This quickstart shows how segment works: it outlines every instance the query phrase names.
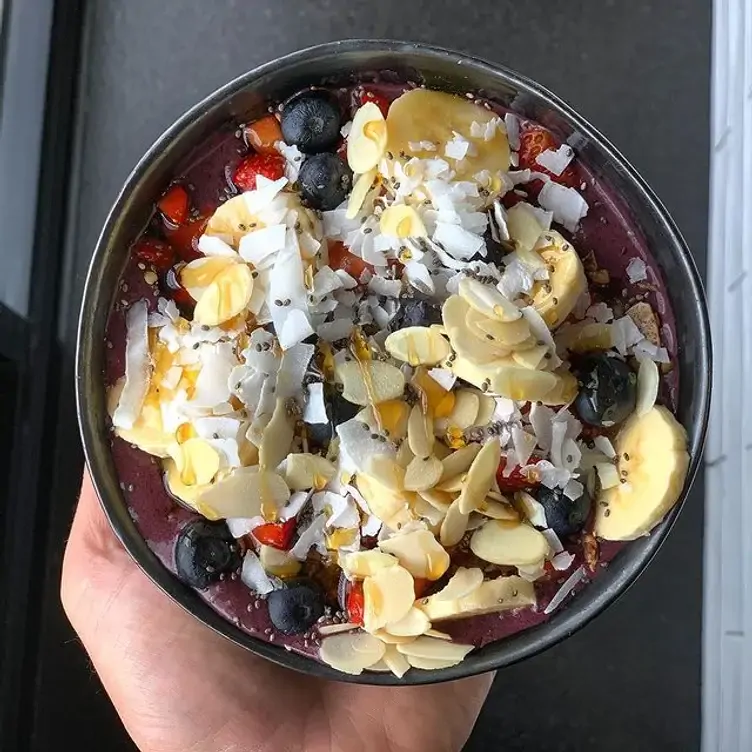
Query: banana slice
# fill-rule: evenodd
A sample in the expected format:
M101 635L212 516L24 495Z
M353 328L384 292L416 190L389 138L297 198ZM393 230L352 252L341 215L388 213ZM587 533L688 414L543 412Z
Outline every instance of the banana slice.
M194 313L194 321L204 326L217 326L239 315L247 308L253 292L254 282L251 270L246 264L229 257L211 257L198 259L189 263L181 272L180 277L181 283L197 301Z
M387 118L388 138L388 149L396 157L403 155L427 159L443 156L445 145L458 133L471 142L473 148L464 159L453 164L459 178L467 178L482 170L487 170L492 173L508 171L510 151L506 134L500 129L495 130L490 140L472 137L471 133L473 122L484 126L497 117L494 113L464 98L442 92L420 89L414 89L403 94L391 104ZM422 142L431 142L437 150L412 150L410 146Z
M656 406L642 416L633 415L623 426L615 441L619 474L621 482L614 487L601 492L596 509L595 534L605 540L632 540L649 533L678 501L688 472L689 460L685 430L666 407Z
M376 167L386 151L388 137L385 119L378 106L372 102L368 102L359 108L355 115L347 142L347 154L348 164L355 174L364 174Z
M265 224L257 217L250 213L244 195L238 195L220 205L209 220L205 230L206 235L220 237L230 244L237 250L241 238L254 230L263 228Z
M556 341L557 347L566 349L571 352L582 353L597 350L607 350L613 348L613 330L611 324L581 322L564 328L564 331L557 332Z
M582 263L574 247L557 232L551 230L543 235L536 248L537 252L549 268L549 280L536 283L533 289L533 306L542 316L549 328L553 329L564 321L571 313L580 297L587 290L587 281Z
M396 492L391 490L366 474L357 475L357 486L366 501L371 512L386 524L389 528L394 529L411 522L413 518L408 507L415 497L414 493L408 492Z

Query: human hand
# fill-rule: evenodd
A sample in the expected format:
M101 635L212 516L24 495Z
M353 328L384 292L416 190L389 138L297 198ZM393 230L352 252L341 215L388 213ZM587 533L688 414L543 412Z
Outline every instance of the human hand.
M469 735L494 677L489 674L446 684L404 688L372 687L325 681L291 672L242 649L205 627L164 595L135 564L114 535L102 511L87 473L64 559L61 593L64 608L88 653L129 734L143 752L310 752L429 751L460 750Z

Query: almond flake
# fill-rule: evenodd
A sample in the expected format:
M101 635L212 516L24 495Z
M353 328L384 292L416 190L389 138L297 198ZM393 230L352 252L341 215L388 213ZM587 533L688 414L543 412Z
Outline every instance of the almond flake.
M460 567L456 571L445 587L433 596L437 601L453 601L469 595L482 585L484 578L483 571L478 568L468 568Z
M404 393L405 378L400 369L390 364L379 361L369 361L362 363L355 361L349 361L336 366L335 371L336 376L343 386L342 396L347 400L355 404L365 406L399 398Z
M458 498L449 507L441 527L440 534L440 540L443 545L447 547L453 546L460 542L467 529L469 518L469 514L461 512Z
M438 580L448 569L450 562L449 556L430 531L425 530L417 530L413 532L398 534L379 543L379 548L383 551L397 557L401 566L409 572L413 577L421 579Z
M423 412L419 404L416 403L412 408L408 420L408 435L407 433L409 448L417 458L425 458L431 455L434 442L434 435L432 421L429 416Z
M546 539L541 533L531 526L523 523L513 523L494 520L490 520L485 525L474 533L470 542L470 548L477 556L485 561L504 566L527 566L535 564L545 558L548 548L548 543Z
M395 636L417 637L423 634L430 628L431 624L424 612L414 607L407 613L407 615L397 622L386 625L386 631Z
M445 360L451 353L451 349L447 341L435 330L428 327L417 326L401 329L389 335L385 342L385 347L391 356L408 364L413 367L421 365L435 365Z
M400 565L379 570L372 576L365 579L363 583L364 603L364 625L366 630L371 633L384 627L388 624L397 622L406 616L412 607L414 600L414 586L413 579L409 572Z
M353 675L360 675L362 671L379 662L383 657L386 651L386 647L383 642L369 634L359 632L326 637L322 642L319 654L320 659L325 663L340 671Z
M397 646L397 650L410 658L416 658L450 662L455 660L458 664L475 646L455 643L424 636L422 636L411 642Z
M468 472L466 482L458 500L460 513L468 514L477 509L482 503L491 487L499 465L501 453L501 448L499 442L493 439L485 444L473 461Z
M442 460L442 481L454 478L467 472L483 446L477 443L473 443L456 450Z
M405 473L404 480L404 489L414 491L426 490L434 486L439 481L442 471L442 463L434 456L430 456L424 458L414 457L408 466Z
M382 660L391 672L398 678L402 678L410 669L410 665L406 658L393 646L387 646L386 651Z
M639 416L647 414L655 405L658 394L660 383L660 376L657 365L652 359L643 358L640 361L637 380L637 395L635 412Z
M339 562L344 573L349 577L362 579L373 576L377 571L397 565L400 561L394 556L374 549L370 550L348 553L340 557Z

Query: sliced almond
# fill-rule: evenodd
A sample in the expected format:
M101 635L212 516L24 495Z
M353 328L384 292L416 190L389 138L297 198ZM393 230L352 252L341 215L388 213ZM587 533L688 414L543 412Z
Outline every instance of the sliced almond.
M402 399L383 401L373 408L368 409L377 411L379 416L379 421L384 432L388 435L391 440L396 441L403 439L406 435L407 431L407 423L410 411L410 406Z
M445 514L453 501L453 496L446 492L440 491L436 489L426 489L428 490L419 491L418 496L423 499L429 504L438 510Z
M461 474L453 477L441 482L441 483L436 486L437 490L444 491L450 493L460 493L466 481L466 473Z
M396 460L399 466L406 469L415 456L410 447L409 442L405 440L401 443L396 455Z
M410 492L394 492L366 474L358 474L356 481L358 489L366 501L371 512L391 528L395 529L400 525L408 524L412 519L408 506L413 496Z
M285 479L290 489L295 491L313 489L321 491L336 474L336 468L333 463L323 457L307 453L289 453L285 465ZM380 455L386 459L385 455Z
M433 596L436 600L443 601L451 601L463 598L469 595L482 585L484 578L483 571L479 568L469 568L459 567L455 573L444 588Z
M414 637L392 635L384 629L379 629L372 634L387 645L392 645L403 644L412 641Z
M368 102L359 108L355 114L347 142L347 158L350 168L357 174L364 174L377 167L386 150L388 136L387 125L384 117L379 108L372 102Z
M441 476L442 470L442 462L433 456L422 458L414 457L407 468L404 477L404 489L415 491L425 490L433 487L438 481Z
M382 658L374 664L365 669L370 672L389 673L391 670Z
M342 383L343 389L342 395L345 399L354 404L365 406L399 398L404 393L405 377L398 367L379 361L369 361L362 363L355 361L346 361L336 367L335 372L336 378Z
M408 657L408 661L413 657L441 661L453 661L460 662L475 647L471 645L466 645L428 637L422 636L411 642L396 646L397 650Z
M544 559L549 550L548 542L542 534L530 525L523 523L518 523L495 520L490 520L475 532L470 539L470 548L479 558L494 564L510 566L530 566L539 562Z
M459 294L470 307L489 318L495 319L503 323L517 320L521 315L519 308L493 287L486 285L471 277L463 277L460 281L458 290Z
M469 519L469 514L461 511L459 504L459 498L452 503L448 509L440 530L440 540L442 544L447 547L453 546L460 542L466 531Z
M443 600L434 595L417 601L417 607L424 611L432 622L468 617L522 608L536 604L534 584L517 576L499 578L483 582L479 587L464 597L453 600Z
M519 516L515 509L508 503L502 503L487 496L477 509L480 514L493 519L501 520L514 521L519 520Z
M418 494L412 506L412 510L415 515L427 522L432 533L438 535L439 529L445 515L445 510L438 509L433 505L428 502Z
M267 573L280 578L287 578L296 576L300 572L302 564L287 552L273 547L262 544L259 549L259 559L264 569Z
M390 490L398 493L404 491L406 487L405 482L405 470L399 463L396 458L386 455L372 455L368 460L366 466L366 470L368 474L382 485Z
M412 607L407 615L397 622L388 624L384 630L395 636L412 637L416 637L425 633L432 625L422 610Z
M400 238L408 238L423 237L427 236L427 231L423 222L415 209L406 205L393 205L382 212L380 220L380 230L382 234L389 236Z
M411 668L430 671L433 670L440 670L453 667L458 664L462 660L445 660L431 659L415 656L405 656Z
M384 346L391 356L414 367L421 365L433 366L446 359L452 353L448 341L436 331L428 327L417 326L404 328L390 334L387 338Z
M455 405L453 411L448 417L448 422L450 426L456 427L464 430L476 424L476 419L478 415L480 400L478 395L469 389L460 389L455 392Z
M250 518L258 516L264 512L264 516L274 518L277 511L289 500L290 494L289 488L282 477L275 473L257 468L241 468L219 481L210 484L196 500L196 509L210 520L226 518Z
M170 452L179 473L181 482L187 486L201 486L209 484L214 478L220 469L220 457L216 449L203 439L191 438L180 444L173 444L170 448Z
M382 659L386 651L386 646L381 640L367 633L360 632L329 636L325 638L322 642L319 654L320 659L325 663L342 672L354 675L359 675L367 668L377 663Z
M434 629L429 629L425 634L426 636L444 640L448 641L452 641L452 637L448 634Z
M271 419L263 431L259 452L259 463L261 467L270 470L276 468L289 453L294 435L294 422L287 409L287 400L283 398L277 398L275 408Z
M477 443L473 443L454 451L441 461L443 467L441 481L461 475L466 472L470 467L475 458L483 446Z
M412 532L395 536L379 542L379 549L396 557L401 565L414 577L419 579L438 580L448 569L450 562L449 556L445 550L430 532L426 530L417 530Z
M556 383L552 389L539 399L545 405L552 405L557 406L570 404L576 397L579 389L579 385L576 377L570 372L563 371L552 374L556 379Z
M408 421L408 441L410 449L416 457L423 458L431 455L433 446L435 440L434 435L432 421L428 415L424 413L420 405L415 404L412 409Z
M413 605L414 599L414 584L413 579L409 572L400 565L379 570L372 576L365 579L363 583L364 603L364 628L371 633L384 627L388 624L398 622L407 615Z
M433 451L435 456L443 462L453 451L442 442L438 441L434 443Z
M512 358L517 365L533 370L541 368L545 365L546 355L549 354L549 348L544 345L540 345L518 352L512 352Z
M397 558L391 555L375 549L350 553L340 554L339 559L339 564L346 576L362 579L373 576L377 571L397 565L399 562Z
M491 487L498 469L501 455L501 446L497 440L492 439L484 445L469 468L465 484L458 499L459 510L463 513L468 514L477 509L482 503Z
M357 216L367 196L373 185L377 175L377 170L374 168L365 173L358 175L354 183L352 191L349 198L346 213L346 218L353 219Z
M405 656L400 653L394 646L387 646L386 651L382 660L392 673L399 678L401 678L410 670L410 665Z

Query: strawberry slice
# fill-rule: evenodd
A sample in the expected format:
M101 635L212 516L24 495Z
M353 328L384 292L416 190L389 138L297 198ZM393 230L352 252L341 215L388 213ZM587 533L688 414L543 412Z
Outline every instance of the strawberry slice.
M350 586L347 596L346 603L346 608L348 616L348 620L352 623L362 625L364 617L364 595L362 582L353 582Z
M176 184L171 186L158 202L157 207L162 214L168 221L174 225L182 225L188 217L189 207L189 197L185 188L182 185Z
M286 551L290 549L296 526L296 518L292 518L284 522L263 524L253 529L252 534L261 544L266 545L282 550Z
M580 183L575 165L570 163L560 175L556 175L545 168L535 160L543 151L559 149L559 145L553 135L547 130L537 125L529 125L520 133L519 169L528 169L549 175L553 181L571 187L577 187Z
M285 161L279 154L252 154L241 161L233 175L233 182L240 190L247 191L256 189L256 176L261 175L273 181L284 176Z
M505 476L503 472L506 466L506 458L502 457L497 472L497 480L501 493L513 493L520 490L527 490L535 487L539 484L528 479L520 466L515 467L509 475Z
M274 115L268 115L250 124L245 127L245 135L247 140L259 154L274 155L279 155L274 145L278 142L284 140L282 135L280 123Z
M208 218L199 218L174 228L166 228L165 232L170 244L181 259L188 262L204 256L198 249L198 240L203 233L208 222Z
M164 271L171 267L174 262L175 253L171 246L167 243L159 239L148 237L144 237L137 241L132 250L134 255L140 262L151 265L157 270Z
M385 118L387 117L390 105L390 101L382 95L368 89L364 89L360 97L360 101L361 105L371 102L377 105Z
M329 266L334 270L341 269L358 281L365 270L367 270L374 274L374 267L349 251L347 249L341 241L329 241Z

